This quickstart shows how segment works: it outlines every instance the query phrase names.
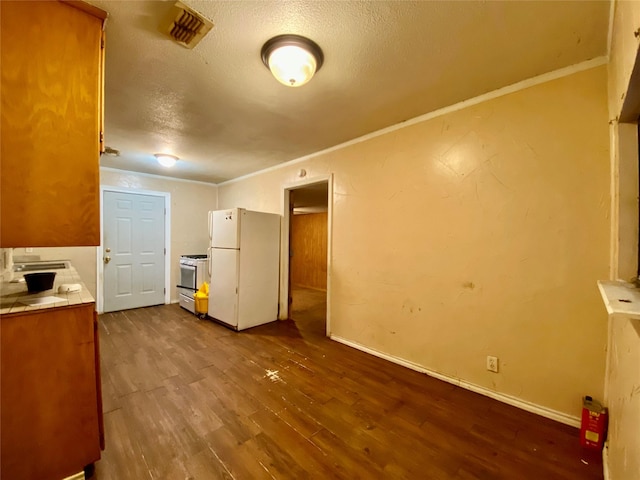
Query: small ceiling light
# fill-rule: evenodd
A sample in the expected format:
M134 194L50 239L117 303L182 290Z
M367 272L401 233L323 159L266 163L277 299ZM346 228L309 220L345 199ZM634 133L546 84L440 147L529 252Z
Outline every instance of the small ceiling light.
M287 34L274 37L267 41L262 48L261 53L262 61L270 70L276 79L281 83L288 86L297 87L306 84L322 66L324 58L323 53L319 46L311 40L298 35Z
M166 167L170 167L174 166L178 159L176 156L167 154L154 154L157 160L162 166Z

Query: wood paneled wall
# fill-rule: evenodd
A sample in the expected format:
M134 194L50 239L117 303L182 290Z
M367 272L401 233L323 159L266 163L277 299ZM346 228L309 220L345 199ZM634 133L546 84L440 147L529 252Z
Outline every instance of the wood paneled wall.
M292 286L303 286L327 291L327 212L320 213L293 215L291 225L291 282Z

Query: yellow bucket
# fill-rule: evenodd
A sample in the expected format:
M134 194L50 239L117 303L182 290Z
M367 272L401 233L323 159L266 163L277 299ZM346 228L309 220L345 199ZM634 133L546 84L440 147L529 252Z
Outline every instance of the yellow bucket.
M196 313L202 314L206 314L208 311L208 296L201 292L196 292L194 295L195 305L195 309Z

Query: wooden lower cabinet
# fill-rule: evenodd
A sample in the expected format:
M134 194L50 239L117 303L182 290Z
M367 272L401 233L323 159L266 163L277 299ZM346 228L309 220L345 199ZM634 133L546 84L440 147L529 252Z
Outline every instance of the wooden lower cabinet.
M58 480L78 472L99 459L104 440L102 428L102 415L97 328L94 303L75 306L48 309L0 316L1 382L0 478L20 480Z

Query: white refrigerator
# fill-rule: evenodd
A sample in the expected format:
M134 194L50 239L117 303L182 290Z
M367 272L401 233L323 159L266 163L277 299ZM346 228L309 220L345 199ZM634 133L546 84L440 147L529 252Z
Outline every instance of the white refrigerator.
M280 215L246 210L241 208L229 209L209 212L209 233L210 237L209 264L211 276L208 305L208 316L236 330L242 330L277 320L278 307L280 254Z

